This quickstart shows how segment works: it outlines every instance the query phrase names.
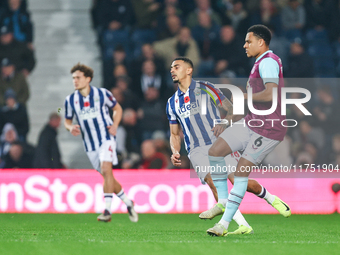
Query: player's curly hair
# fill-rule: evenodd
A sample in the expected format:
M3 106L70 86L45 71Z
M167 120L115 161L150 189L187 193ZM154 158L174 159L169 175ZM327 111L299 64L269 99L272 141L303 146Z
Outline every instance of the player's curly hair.
M93 69L88 66L85 65L80 63L77 63L76 65L72 67L70 73L71 71L71 75L72 74L77 71L83 72L85 77L90 77L92 81L93 77L93 73L94 73Z
M259 38L264 40L266 45L269 46L271 39L271 33L268 27L264 26L265 25L257 24L259 25L254 25L249 28L247 32L248 33L253 32L254 35Z

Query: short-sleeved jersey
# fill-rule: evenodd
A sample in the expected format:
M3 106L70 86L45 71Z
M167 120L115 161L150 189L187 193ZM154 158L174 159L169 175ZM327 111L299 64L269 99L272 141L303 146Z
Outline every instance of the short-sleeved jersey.
M252 69L249 77L248 84L252 89L252 93L257 93L263 91L265 88L265 83L272 82L278 85L277 104L277 108L272 114L264 116L255 114L249 111L245 118L247 126L256 133L268 138L275 140L282 141L286 133L287 129L286 127L282 126L281 122L285 120L285 116L281 114L281 90L284 86L283 75L283 71L281 59L270 50L262 54L256 61ZM254 108L258 110L266 110L271 108L273 102L253 102ZM274 121L267 121L269 120L276 120ZM251 120L251 125L249 124Z
M166 111L170 124L180 124L183 132L186 149L189 155L191 149L198 147L212 144L216 139L211 130L214 124L214 119L220 119L220 114L215 104L220 104L225 97L221 91L215 88L213 84L206 82L192 80L188 90L184 93L178 88L174 95L168 99ZM202 115L202 107L205 107L204 111ZM205 106L203 102L207 102Z
M78 90L66 97L65 104L65 119L73 119L74 115L75 115L80 127L85 149L88 152L97 150L105 140L114 140L114 137L108 132L107 126L114 124L109 113L109 108L112 108L116 105L117 101L109 91L103 88L97 88L90 85L90 93L87 97L83 97Z

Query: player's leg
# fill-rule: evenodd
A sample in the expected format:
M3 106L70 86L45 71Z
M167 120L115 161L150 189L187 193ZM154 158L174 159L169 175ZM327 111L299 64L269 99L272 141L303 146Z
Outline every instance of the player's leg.
M214 180L209 172L209 165L210 165L208 157L208 151L211 146L205 146L197 147L192 150L190 154L190 160L192 165L201 181L202 184L208 184L212 192L217 203L214 207L200 214L199 217L202 219L211 219L218 215L223 214L225 205L226 202L222 202L223 200L227 201L228 194L227 181L227 177L225 177L225 183L223 183L223 180L218 180L218 183L216 183L218 178L216 176Z
M228 199L228 203L225 211L219 223L214 227L207 230L208 234L218 236L223 235L227 232L229 224L232 218L236 212L244 196L248 186L248 177L253 167L259 164L265 157L269 153L278 145L279 141L273 140L259 135L249 129L249 142L246 147L243 154L238 163L234 175L234 185L229 195ZM227 136L226 139L230 139Z
M105 209L104 214L111 211L111 202L112 204L113 193L117 195L125 204L128 210L130 220L133 222L138 222L138 215L135 211L133 201L128 198L123 189L121 185L114 176L112 170L112 164L117 164L118 162L117 156L116 154L115 145L114 141L106 141L101 145L99 152L99 156L101 164L100 165L100 171L103 177L104 181L103 188L104 192L104 196L106 208Z
M216 202L218 203L218 192L211 177L210 173L208 173L204 179L205 183L208 185L212 192Z
M235 214L236 213L241 202L245 194L247 188L249 172L240 171L242 165L242 171L244 167L250 167L254 165L253 163L243 158L241 158L237 166L236 171L234 175L234 185L230 192L228 198L228 202L224 213L221 220L212 228L208 229L207 232L209 235L216 236L225 236L228 232L228 227Z
M268 190L255 180L253 179L248 179L247 193L248 192L252 193L254 194L260 198L266 200L268 204L269 204L275 208L279 213L285 217L289 217L291 214L291 212L288 205L279 198L276 196L269 193ZM234 174L232 173L233 174L229 174L228 178L233 185L234 183Z
M225 210L228 198L228 176L230 167L224 167L217 169L210 169L210 173L207 174L204 179L206 183L212 183L216 188L218 195L218 202L215 206L199 215L200 219L211 219L218 215L222 215ZM231 233L235 234L252 234L253 230L238 209L233 218L239 226L239 228L235 231ZM231 165L236 167L237 163L236 159L229 156L226 159L225 164L229 166Z
M108 179L104 178L103 187L104 196L105 204L105 208L104 212L97 217L97 220L107 222L111 221L111 204L113 193L113 183L108 181ZM99 157L99 151L100 150L96 151L87 152L88 157L92 165L98 172L102 174L101 165Z

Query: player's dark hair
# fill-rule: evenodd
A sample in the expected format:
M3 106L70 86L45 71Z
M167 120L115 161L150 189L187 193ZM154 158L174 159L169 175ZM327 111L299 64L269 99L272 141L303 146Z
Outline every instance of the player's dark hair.
M184 61L184 62L189 64L192 69L194 69L194 67L193 63L189 58L185 57L178 57L176 58L172 61L180 60Z
M93 71L94 73L93 69L83 64L79 63L76 64L76 65L72 67L70 73L71 71L71 75L72 74L77 71L83 72L85 77L90 77L92 81L93 77Z
M271 39L271 33L268 27L258 24L260 25L254 25L249 28L247 32L248 33L253 32L254 35L259 38L264 40L267 46L269 46Z

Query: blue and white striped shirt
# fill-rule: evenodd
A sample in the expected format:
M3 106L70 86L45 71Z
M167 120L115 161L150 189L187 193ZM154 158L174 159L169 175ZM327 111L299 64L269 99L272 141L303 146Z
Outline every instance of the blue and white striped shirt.
M109 91L103 88L97 88L90 85L90 93L87 97L83 97L78 90L66 97L65 104L65 119L73 119L74 114L75 115L79 124L86 152L97 150L105 140L114 140L114 138L108 131L107 127L113 124L108 108L112 108L116 105L117 101Z
M214 119L220 119L220 113L216 106L222 101L225 97L220 90L215 88L213 84L206 82L192 80L188 90L184 93L178 88L174 95L168 99L166 110L170 124L180 124L183 132L186 149L189 155L191 149L198 147L212 144L216 139L211 130L213 127L213 123Z

